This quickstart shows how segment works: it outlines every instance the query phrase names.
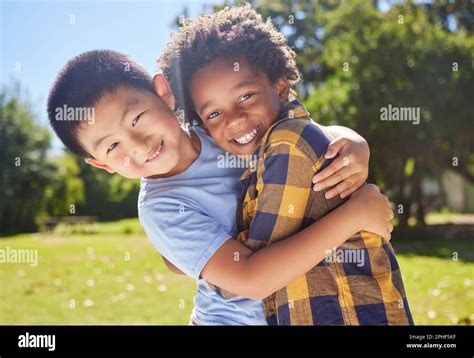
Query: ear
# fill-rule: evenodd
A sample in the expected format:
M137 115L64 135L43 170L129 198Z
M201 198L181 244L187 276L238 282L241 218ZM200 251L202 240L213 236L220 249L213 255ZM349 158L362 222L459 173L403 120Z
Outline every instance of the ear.
M290 90L290 85L288 80L287 77L282 77L278 79L277 79L273 85L273 86L277 92L280 102L283 102L287 100L289 96Z
M110 173L115 173L115 170L114 170L104 163L94 159L90 158L85 158L84 161L88 164L94 167L105 170Z
M175 98L172 91L168 81L162 73L158 73L153 76L153 79L156 93L158 94L161 99L165 102L170 109L174 111L175 107Z

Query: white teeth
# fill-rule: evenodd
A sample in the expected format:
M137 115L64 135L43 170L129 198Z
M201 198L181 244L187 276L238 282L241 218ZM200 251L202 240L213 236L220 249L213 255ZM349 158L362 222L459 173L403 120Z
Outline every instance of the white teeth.
M258 131L256 127L255 129L254 129L248 133L243 135L242 137L237 138L233 139L240 144L246 144L250 142L256 135Z
M162 141L157 151L153 153L153 155L148 158L147 161L148 162L152 160L159 155L160 152L163 144L163 141Z

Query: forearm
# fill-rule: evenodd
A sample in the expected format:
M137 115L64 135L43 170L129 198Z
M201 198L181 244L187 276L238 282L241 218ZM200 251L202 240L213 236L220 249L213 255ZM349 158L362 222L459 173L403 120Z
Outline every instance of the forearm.
M298 277L304 274L325 258L335 248L341 245L350 237L361 229L360 217L354 213L354 208L346 203L303 230L287 238L249 255L246 259L244 267L244 276L256 291L254 297L263 298L284 287Z

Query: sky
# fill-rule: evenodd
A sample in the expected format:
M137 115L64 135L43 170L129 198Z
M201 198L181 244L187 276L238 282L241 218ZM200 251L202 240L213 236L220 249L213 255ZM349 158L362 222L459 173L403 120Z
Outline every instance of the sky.
M20 83L23 93L37 115L40 123L47 125L46 102L49 89L56 75L69 59L82 52L95 49L110 49L125 53L138 62L151 73L155 72L156 60L168 41L175 19L183 13L183 8L188 7L188 16L192 17L211 10L213 4L219 4L223 1L172 0L124 1L14 1L0 0L0 26L1 30L0 77L1 86L12 86L16 82ZM53 135L53 148L60 148L62 143Z

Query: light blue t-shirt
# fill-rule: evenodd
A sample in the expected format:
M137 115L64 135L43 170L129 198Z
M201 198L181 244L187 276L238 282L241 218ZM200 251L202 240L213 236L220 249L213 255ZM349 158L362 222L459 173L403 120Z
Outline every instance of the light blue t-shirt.
M201 151L199 156L187 170L173 177L156 179L142 178L138 204L139 219L146 233L160 254L186 274L197 279L197 293L194 299L193 319L199 323L207 325L267 325L262 302L242 297L225 299L200 277L201 271L207 262L226 240L236 236L236 205L240 197L241 189L239 178L243 171L243 168L228 168L219 164L225 154L199 126L191 129L199 136L201 143Z

